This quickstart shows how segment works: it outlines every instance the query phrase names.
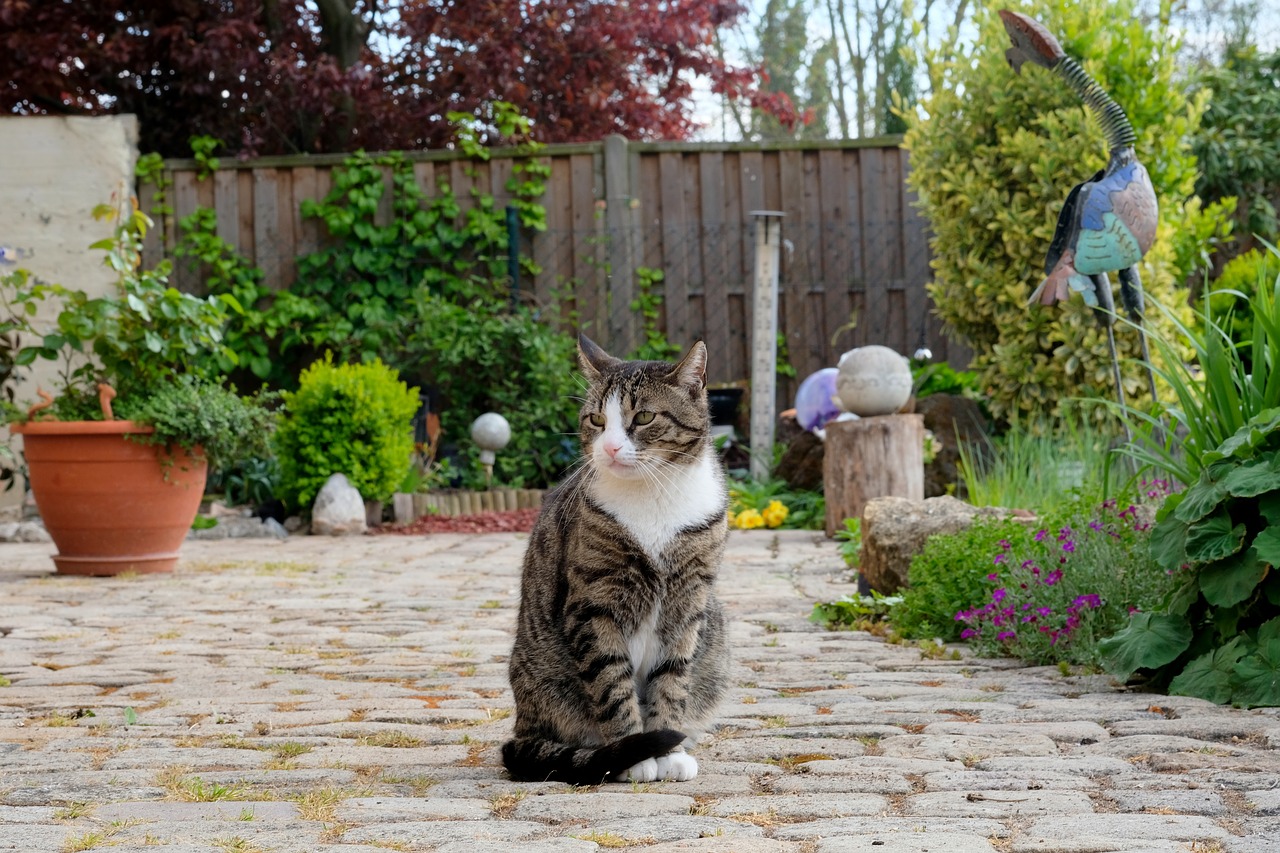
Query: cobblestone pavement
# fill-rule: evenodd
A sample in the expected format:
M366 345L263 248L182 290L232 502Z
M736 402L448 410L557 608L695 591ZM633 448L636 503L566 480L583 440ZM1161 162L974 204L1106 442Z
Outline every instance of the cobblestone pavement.
M734 684L715 731L696 750L702 772L693 782L572 788L557 784L515 784L504 777L496 747L510 732L511 701L505 678L525 537L507 534L186 543L180 571L171 576L77 579L52 575L48 545L0 545L0 748L0 850L333 851L586 851L600 849L824 853L1261 853L1280 850L1280 715L1220 708L1201 701L1125 692L1106 679L959 655L937 658L857 632L825 632L807 621L812 603L848 592L833 545L808 533L734 532L719 586L733 619Z

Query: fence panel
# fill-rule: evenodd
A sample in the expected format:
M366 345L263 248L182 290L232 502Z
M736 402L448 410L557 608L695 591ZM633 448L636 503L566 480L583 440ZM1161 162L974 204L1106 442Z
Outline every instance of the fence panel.
M552 168L546 191L547 230L526 237L523 246L542 270L535 278L519 282L523 293L540 304L560 303L562 325L582 327L605 347L623 351L640 342L641 330L631 306L639 266L661 269L665 278L653 288L662 299L659 326L680 347L704 338L711 354L710 382L740 382L749 379L754 210L781 210L784 251L780 270L779 329L784 360L797 375L780 383L780 404L789 405L797 380L836 361L850 347L879 342L906 354L927 345L936 358L962 368L970 358L967 349L945 338L925 289L930 277L925 220L917 215L904 180L909 165L897 139L799 144L629 143L617 137L601 143L548 146L540 158ZM295 281L297 257L321 246L326 239L321 224L300 214L302 201L324 197L343 158L327 155L224 163L210 176L202 176L193 161L167 161L173 216L163 217L147 247L151 262L173 252L178 240L175 223L202 205L215 208L218 233L262 269L271 288L287 288ZM465 211L473 188L505 198L515 152L497 150L487 163L470 163L452 152L407 153L424 193L438 194L437 182L448 182ZM200 290L195 274L180 263L175 279L183 289ZM155 196L150 188L142 188L144 201Z

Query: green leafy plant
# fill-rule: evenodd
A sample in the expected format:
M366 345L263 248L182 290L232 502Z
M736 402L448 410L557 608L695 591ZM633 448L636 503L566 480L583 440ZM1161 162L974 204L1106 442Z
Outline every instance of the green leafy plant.
M940 317L975 350L974 363L993 414L1000 418L1056 416L1062 401L1111 393L1112 382L1105 333L1080 299L1048 308L1026 306L1027 297L1043 277L1043 260L1053 235L1055 219L1071 188L1105 164L1106 146L1100 128L1063 80L1049 71L1029 64L1016 76L1005 58L1009 38L993 6L977 13L974 46L956 51L950 43L927 59L933 94L916 110L901 111L909 126L904 144L911 150L910 183L930 224L934 276L930 291ZM1125 109L1138 133L1136 154L1149 171L1159 199L1160 221L1156 241L1141 265L1143 286L1161 302L1175 304L1175 288L1196 270L1207 234L1224 232L1228 220L1222 207L1204 208L1193 195L1197 163L1182 141L1196 126L1209 98L1207 91L1188 98L1176 64L1177 39L1136 12L1135 0L1036 1L1019 8L1040 20ZM1137 334L1119 334L1127 393L1137 396L1142 390ZM1154 313L1156 327L1169 327L1164 314Z
M853 569L857 567L862 545L861 528L861 518L855 517L843 519L844 529L836 531L833 538L839 543L838 549L841 557L847 566Z
M876 630L876 626L890 620L893 609L902 603L902 596L887 596L873 590L869 595L846 595L832 602L816 603L808 619L830 629L845 627L860 630Z
M206 492L221 492L228 506L261 506L273 500L279 491L280 469L277 461L266 448L264 454L240 458L228 465L211 472Z
M1174 400L1152 412L1108 404L1130 423L1137 440L1122 450L1142 465L1167 472L1186 485L1195 482L1203 471L1205 455L1221 445L1263 412L1280 405L1280 278L1260 288L1253 294L1234 293L1241 310L1251 317L1247 346L1237 346L1232 337L1232 313L1218 314L1214 297L1201 302L1198 324L1173 323L1179 339L1153 334L1152 346L1165 355L1163 367L1157 368L1157 374L1172 391ZM1187 345L1194 354L1194 363L1187 363L1175 356ZM1172 319L1173 314L1157 302L1156 308Z
M388 500L403 480L413 448L411 420L419 405L417 392L398 379L395 372L377 360L364 364L335 364L330 353L303 371L297 392L283 392L284 410L272 444L281 469L280 492L289 505L299 508L309 507L326 481L333 473L343 473L366 500Z
M1157 684L1167 684L1169 692L1251 707L1280 704L1280 579L1275 569L1280 565L1280 407L1258 413L1224 442L1202 456L1197 480L1184 492L1171 495L1161 507L1151 539L1151 556L1176 579L1176 586L1157 610L1136 615L1128 625L1102 644L1108 669L1124 680L1140 670L1148 672Z
M1270 290L1280 278L1280 254L1252 249L1229 261L1208 292L1200 297L1212 301L1212 315L1220 318L1247 367L1251 367L1250 347L1255 330L1252 305L1260 291Z
M471 422L490 410L503 415L511 426L512 440L497 456L494 482L510 486L542 487L557 480L579 455L576 425L580 387L575 379L576 343L572 337L552 327L529 308L478 298L466 305L423 290L405 312L410 321L408 335L394 364L406 376L432 391L433 403L440 412L443 445L457 447L457 463L450 471L462 477L464 486L484 487L477 449L469 439ZM542 315L555 317L553 309Z
M945 641L958 640L964 627L955 617L957 612L972 607L987 596L986 578L992 572L992 555L1001 549L1001 542L1009 542L1011 548L1026 548L1032 540L1032 533L1024 524L1008 519L981 516L969 527L957 533L930 537L921 552L912 559L908 573L908 587L902 593L902 601L889 615L897 633L909 638L939 638Z
M923 397L935 394L950 394L964 396L970 399L981 400L982 396L977 372L971 371L957 371L944 361L913 366L913 385L916 397Z
M167 286L168 262L149 270L141 264L141 247L151 219L135 209L116 226L113 236L92 245L105 253L104 263L117 274L114 291L94 298L82 291L40 282L22 270L5 277L3 300L24 336L36 341L18 351L14 365L27 366L39 359L55 361L59 367L59 389L49 411L59 420L100 420L99 385L106 382L116 390L115 413L155 428L151 435L134 437L141 442L194 449L198 445L213 466L263 447L272 421L264 399L242 397L222 385L213 366L215 354L222 352L222 329L229 311L240 306L229 296L199 298ZM52 331L37 330L33 320L40 305L49 299L59 306ZM115 216L110 206L95 209L98 219Z
M658 327L658 319L661 315L662 296L655 288L664 278L663 270L644 267L636 267L636 295L630 305L630 310L641 317L644 341L628 358L636 360L677 361L683 352L680 347L670 342Z

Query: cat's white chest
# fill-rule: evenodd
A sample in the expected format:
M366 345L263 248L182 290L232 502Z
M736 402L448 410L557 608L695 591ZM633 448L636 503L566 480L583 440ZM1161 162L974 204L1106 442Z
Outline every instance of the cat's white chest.
M722 482L717 463L708 453L696 464L685 466L672 466L664 470L663 476L653 481L624 480L600 475L592 484L593 497L601 507L610 513L636 540L651 559L657 562L661 554L681 530L702 524L724 511Z

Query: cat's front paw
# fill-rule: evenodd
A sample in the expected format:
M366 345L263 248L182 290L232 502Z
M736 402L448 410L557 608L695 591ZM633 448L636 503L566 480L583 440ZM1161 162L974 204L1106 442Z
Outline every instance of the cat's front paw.
M634 782L671 781L689 781L696 777L698 769L696 759L681 750L667 755L639 762L628 770L627 779Z
M696 759L692 756L682 751L678 751L656 759L658 778L669 781L689 781L696 777L698 770Z

